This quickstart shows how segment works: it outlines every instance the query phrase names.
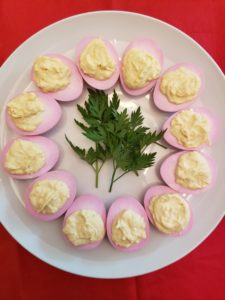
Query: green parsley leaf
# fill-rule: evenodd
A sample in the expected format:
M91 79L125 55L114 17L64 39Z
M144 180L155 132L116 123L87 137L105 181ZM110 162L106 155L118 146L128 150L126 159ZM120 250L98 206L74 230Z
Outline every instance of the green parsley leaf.
M112 159L113 163L113 169L109 191L111 191L114 183L127 173L132 172L138 176L138 172L153 165L156 158L156 152L152 153L145 153L146 148L153 143L165 147L158 142L163 136L166 131L161 131L158 133L143 125L144 118L139 107L129 115L127 109L119 110L120 106L120 100L115 90L110 101L108 96L104 91L88 89L89 94L88 98L83 107L77 104L77 108L81 115L85 123L75 120L75 123L82 129L82 133L90 140L94 143L95 147L91 147L87 150L78 147L72 144L70 140L66 137L67 141L75 153L83 160L90 164L94 170L96 175L96 187L98 187L99 173L106 160ZM117 175L119 168L123 174Z

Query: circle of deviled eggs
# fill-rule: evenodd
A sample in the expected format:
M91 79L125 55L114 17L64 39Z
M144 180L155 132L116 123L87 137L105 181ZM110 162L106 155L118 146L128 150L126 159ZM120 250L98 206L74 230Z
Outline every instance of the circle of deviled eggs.
M35 180L28 186L25 192L25 207L30 214L34 217L41 220L48 221L54 220L58 218L65 213L65 212L72 204L76 195L76 182L74 176L70 172L61 170L57 170L46 173Z
M91 249L95 248L100 245L105 235L105 231L106 212L105 207L103 201L99 198L95 196L91 195L84 195L77 197L72 205L68 210L64 218L63 227L63 231L64 235L70 243L74 246L79 249Z
M211 188L214 184L216 180L217 174L217 168L214 160L208 155L204 153L197 151L181 151L171 155L166 159L165 159L160 168L160 173L163 180L168 186L177 191L181 193L196 194L207 190Z
M55 100L66 102L76 100L81 94L83 90L83 80L76 66L72 60L63 55L59 54L46 54L36 58L33 65L32 70L32 80L40 90L44 93L50 94Z
M23 135L38 135L46 132L53 128L59 121L62 114L62 110L59 104L54 99L52 96L39 92L35 91L25 92L15 97L8 102L6 106L6 121L8 126L14 131L18 134Z
M72 245L79 249L92 249L100 245L105 235L106 229L109 241L115 249L125 252L137 251L146 245L150 235L150 229L148 219L162 233L175 236L183 234L190 230L193 222L192 212L189 205L178 192L195 194L207 190L214 184L217 172L216 164L210 156L197 151L184 151L176 153L167 158L161 166L160 173L162 178L168 186L154 186L147 190L144 199L145 210L135 198L128 196L120 197L111 204L106 221L106 212L104 204L98 197L91 195L82 195L75 199L76 193L76 183L74 177L67 171L56 171L48 172L57 162L59 155L59 150L56 144L49 139L41 136L30 137L22 136L10 142L4 148L1 155L5 171L12 177L16 179L28 179L40 176L29 185L25 193L25 206L28 212L36 218L46 221L53 220L61 216L66 212L63 224L63 234ZM156 106L163 111L173 112L187 108L200 96L204 87L204 78L201 70L193 64L187 63L177 64L171 67L160 77L163 65L163 54L160 48L149 38L136 39L129 44L123 53L121 65L116 51L109 41L96 37L89 37L80 41L76 49L76 65L68 58L60 54L48 54L40 56L35 60L32 70L32 79L40 91L25 92L7 102L6 115L6 121L9 127L19 134L36 135L48 131L56 125L61 115L61 108L55 100L64 101L71 101L79 98L83 90L83 79L92 87L102 90L107 90L115 85L119 77L124 91L130 95L135 96L143 95L155 86L154 93L154 101ZM167 129L164 138L170 145L183 150L194 150L213 143L218 135L218 124L212 114L204 108L194 108L184 111L180 111L172 116L165 122L163 129ZM194 114L199 120L191 122ZM184 124L188 129L184 133Z
M3 163L4 170L13 178L18 179L29 179L37 177L45 173L51 169L55 165L58 160L59 156L59 150L57 144L50 139L42 136L36 136L30 137L26 136L22 136L12 140L5 145L1 154L1 159Z
M193 222L193 217L192 212L190 206L186 200L182 196L172 189L166 186L162 185L157 185L149 188L146 192L144 198L144 204L146 212L151 223L161 232L165 234L176 236L183 235L191 229Z
M134 198L129 196L125 196L117 199L113 202L109 209L107 217L107 232L108 238L113 247L118 250L125 252L130 252L138 250L145 246L145 245L149 239L150 232L148 219L144 209L142 205Z

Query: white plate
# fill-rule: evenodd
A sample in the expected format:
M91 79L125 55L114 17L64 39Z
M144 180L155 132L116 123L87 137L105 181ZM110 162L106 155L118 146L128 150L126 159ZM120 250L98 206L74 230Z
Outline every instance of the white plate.
M24 211L22 194L27 182L13 181L3 174L0 190L0 215L2 223L12 236L29 251L42 260L54 266L72 273L94 277L105 278L114 278L127 277L147 273L161 268L179 259L188 253L203 241L215 227L224 215L225 207L223 181L225 174L223 167L224 163L225 143L222 138L209 150L217 161L220 168L216 187L208 192L194 197L189 200L193 208L195 221L193 228L189 234L179 238L167 237L151 229L151 240L145 248L138 252L127 255L116 251L109 244L107 240L98 248L90 252L78 251L64 241L61 231L62 220L45 223L33 219ZM9 58L2 67L0 77L1 101L1 107L6 100L26 89L31 89L29 72L32 63L37 56L44 52L55 52L64 53L73 58L75 46L81 38L91 35L98 35L112 41L120 54L130 40L143 36L149 36L159 44L163 50L166 58L165 67L177 62L191 62L200 66L206 75L206 89L201 100L204 106L209 108L222 120L225 114L225 106L224 101L225 89L224 78L222 72L212 59L199 45L186 35L173 27L158 20L141 15L124 12L95 12L71 17L56 23L37 33L20 46ZM99 190L94 188L94 175L90 167L76 157L63 139L65 131L74 142L80 145L87 145L86 141L73 123L73 119L76 114L75 103L62 104L63 110L63 119L57 127L46 135L57 141L61 149L61 159L56 168L62 168L70 170L75 174L78 184L78 194L87 193L94 193L104 199L107 207L118 195L129 194L134 196L141 200L146 189L149 185L160 181L158 174L158 168L162 159L170 150L164 150L157 147L159 161L156 166L142 173L139 177L129 174L116 183L111 194L107 192L111 167L109 162L102 171ZM137 100L129 100L121 92L122 105L132 109L140 105L146 118L146 123L154 128L158 128L169 114L159 112L148 100L149 96L141 97ZM4 117L1 121L1 144L10 139L14 135L5 127ZM83 103L86 96L85 91L77 103ZM225 122L221 123L221 132L225 132Z

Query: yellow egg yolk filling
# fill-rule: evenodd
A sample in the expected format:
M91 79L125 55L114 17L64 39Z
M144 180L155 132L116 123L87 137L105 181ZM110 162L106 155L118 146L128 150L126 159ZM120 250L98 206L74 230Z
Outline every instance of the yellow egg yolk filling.
M71 214L66 220L64 225L63 230L64 233L73 244L77 246L92 243L99 241L104 237L105 231L103 220L99 214L93 210L86 209L82 209Z
M155 226L161 231L167 234L176 233L180 232L186 228L190 220L190 211L188 205L179 194L164 194L159 196L155 196L151 199L149 207Z
M158 60L154 57L148 52L144 50L136 48L131 48L133 49L128 50L123 59L122 64L122 69L124 81L126 86L131 89L136 89L145 87L149 82L159 77L161 70L161 66Z
M25 140L19 139L15 141L14 141L7 153L5 159L4 166L8 171L8 172L12 174L21 175L32 174L38 171L44 166L45 162L45 155L43 151L40 146L32 142Z
M209 166L206 160L202 155L197 152L188 152L182 155L181 155L178 161L175 171L176 183L186 188L195 190L196 189L200 189L206 187L211 181L211 171Z
M42 121L43 120L43 116L44 106L40 101L35 93L31 92L26 92L11 100L7 105L7 111L16 127L22 130L27 131L31 131L35 130Z
M55 180L42 180L37 182L33 185L33 186L29 196L31 204L34 210L40 213L47 214L51 214L55 213L60 209L61 209L69 197L69 190L67 186L63 181Z
M38 57L33 66L33 74L34 80L38 87L44 92L57 92L57 91L65 89L70 83L71 79L71 71L67 65L63 63L60 59L52 57L45 56L42 56Z
M146 238L146 228L144 218L135 212L129 209L127 209L119 213L113 221L112 226L112 239L115 244L119 246L124 247L126 248L131 246L137 244Z
M207 143L209 144L210 123L206 117L198 113L197 113L190 109L185 111L180 112L177 116L172 119L171 124L170 130L171 134L175 137L178 143L188 148L197 147L203 144Z
M100 39L94 39L85 47L80 56L80 67L83 72L89 76L94 78L97 80L106 80L110 78L113 74L115 72L116 66L115 62L113 58L110 54L104 42Z
M169 101L170 102L176 104L181 104L190 101L198 94L200 87L201 84L200 79L195 73L188 69L183 67L181 67L173 71L168 72L162 77L160 85L160 91L166 96Z

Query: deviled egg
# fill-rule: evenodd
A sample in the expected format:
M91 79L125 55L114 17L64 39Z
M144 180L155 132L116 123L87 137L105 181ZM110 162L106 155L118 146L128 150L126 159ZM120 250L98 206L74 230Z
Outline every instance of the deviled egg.
M84 80L92 87L101 90L106 90L112 88L116 83L119 77L120 65L118 55L112 44L108 41L104 39L97 37L88 37L81 40L78 44L76 48L76 64Z
M27 188L25 192L25 207L30 214L34 217L38 219L46 221L50 221L56 219L65 213L66 211L72 204L76 195L76 182L74 177L69 171L55 170L47 173L41 176L32 182Z
M207 190L211 188L214 184L216 180L217 174L217 169L215 161L207 154L196 151L180 151L170 156L163 162L161 166L160 171L161 176L165 183L173 189L181 193L194 194L202 192Z
M133 96L138 96L143 94L150 90L155 84L157 79L160 75L163 65L163 55L161 49L151 39L147 38L141 38L133 41L128 45L123 54L122 59L120 77L121 83L123 88L125 92Z
M7 124L12 130L21 135L38 135L48 131L51 129L59 122L62 112L60 105L56 102L52 96L39 92L23 92L23 93L15 97L7 103L6 108L6 120Z
M36 85L43 93L47 93L51 95L55 100L62 101L72 101L78 98L81 94L83 90L83 81L81 76L76 66L73 61L66 57L60 54L46 54L38 57L35 61L32 68L32 77L33 81Z
M113 247L121 251L125 252L129 252L138 250L145 246L149 238L150 232L148 220L147 216L144 209L140 203L134 198L129 196L125 196L119 198L114 201L109 209L107 217L107 233L109 240Z
M144 198L144 203L145 209L149 219L154 226L161 232L168 235L177 236L182 235L186 233L191 229L193 222L193 217L191 209L189 203L178 193L172 189L166 186L162 185L157 185L149 188L146 192Z
M219 126L218 121L214 115L208 110L204 108L197 107L193 108L180 111L173 115L165 122L163 126L163 130L167 130L164 135L164 139L171 145L177 148L185 150L192 150L201 148L207 146L211 145L217 140L219 131Z
M66 213L63 224L63 232L65 236L72 245L79 249L92 249L100 245L105 235L105 231L106 212L104 204L101 199L95 196L91 195L82 195L75 199L75 201Z
M160 78L158 79L155 87L153 96L155 105L161 110L170 112L174 112L188 107L192 104L195 99L199 98L203 90L204 86L204 79L203 72L196 66L190 63L181 63L173 66L166 70Z
M28 136L23 136L15 139L6 144L1 154L1 158L3 166L6 172L12 177L16 179L29 179L37 177L45 173L51 169L55 165L58 160L59 156L59 150L57 145L53 141L48 138L40 136L26 137Z

